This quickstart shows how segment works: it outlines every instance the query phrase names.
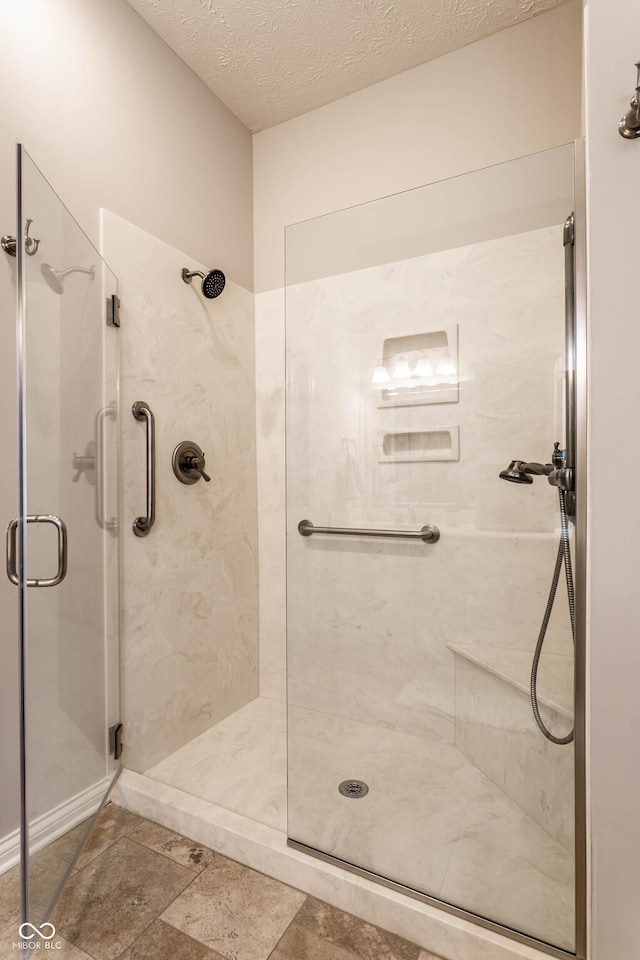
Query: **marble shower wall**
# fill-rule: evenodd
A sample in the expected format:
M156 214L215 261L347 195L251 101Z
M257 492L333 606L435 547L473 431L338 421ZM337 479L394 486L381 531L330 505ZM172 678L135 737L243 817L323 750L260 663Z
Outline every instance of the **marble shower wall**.
M255 295L256 351L256 441L258 469L259 599L260 635L260 692L262 696L281 701L286 700L286 496L285 457L285 295L283 289Z
M198 281L187 287L179 277L182 266L203 270L219 265L202 265L107 211L103 212L103 254L120 280L121 313L122 537L122 651L126 766L141 773L253 698L258 693L258 607L255 432L254 325L253 294L228 279L223 295L213 301L203 299ZM145 428L129 412L134 401L147 400L156 417L157 520L147 538L136 538L130 528L135 517L145 513ZM175 446L184 439L196 441L204 450L211 481L185 486L175 478L170 460Z
M289 383L289 624L292 641L291 692L305 706L398 727L453 737L454 658L446 642L486 643L495 646L532 650L553 569L558 523L555 494L544 481L525 488L500 482L497 474L514 458L548 460L561 423L561 374L564 320L561 227L551 227L298 285L287 290ZM261 693L284 698L285 503L284 498L284 348L282 291L257 296L257 370L261 585ZM371 378L385 339L434 331L455 323L459 328L460 402L380 409ZM451 424L460 426L460 458L458 462L379 463L379 432L427 429ZM420 527L425 522L438 523L443 537L433 548L411 543L311 540L299 536L295 527L302 517L319 524ZM571 653L566 601L560 594L547 649Z

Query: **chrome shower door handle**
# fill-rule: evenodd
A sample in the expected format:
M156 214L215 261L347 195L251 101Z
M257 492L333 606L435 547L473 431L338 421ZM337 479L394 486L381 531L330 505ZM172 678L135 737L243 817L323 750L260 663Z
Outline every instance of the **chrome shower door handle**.
M105 516L105 505L104 500L105 496L104 483L104 423L105 419L117 420L117 409L116 404L112 402L97 412L95 420L95 445L96 449L95 474L95 511L96 521L99 527L114 536L118 533L118 519L112 518L107 520Z
M13 584L18 585L19 581L16 564L16 539L18 520L14 518L9 524L6 531L6 570L8 578Z
M25 518L27 523L49 523L56 527L58 535L58 567L56 575L51 578L26 579L26 587L50 587L58 585L65 578L67 571L67 530L66 525L62 519L54 515L30 515ZM6 536L6 562L7 576L12 583L19 586L19 578L17 570L17 538L18 520L14 519L8 524Z
M139 421L146 421L147 428L146 443L146 505L147 513L146 517L137 517L133 523L133 531L136 536L141 537L147 536L155 521L155 418L148 404L143 401L138 401L133 404L132 411L134 418Z

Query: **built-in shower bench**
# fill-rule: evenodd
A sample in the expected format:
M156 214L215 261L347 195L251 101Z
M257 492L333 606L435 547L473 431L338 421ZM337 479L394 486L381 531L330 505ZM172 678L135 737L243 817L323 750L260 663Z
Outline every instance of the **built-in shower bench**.
M449 642L448 646L455 656L455 734L457 748L544 829L570 850L573 844L573 748L549 743L539 730L533 717L529 696L530 671L533 651L502 648L480 643ZM538 698L547 727L563 736L570 730L573 719L573 657L543 652L538 676Z
M521 691L528 697L533 652L528 650L518 650L481 644L451 642L446 645L456 654L471 662ZM539 668L537 690L539 703L543 704L569 720L573 721L573 657L560 654L548 654L543 651Z

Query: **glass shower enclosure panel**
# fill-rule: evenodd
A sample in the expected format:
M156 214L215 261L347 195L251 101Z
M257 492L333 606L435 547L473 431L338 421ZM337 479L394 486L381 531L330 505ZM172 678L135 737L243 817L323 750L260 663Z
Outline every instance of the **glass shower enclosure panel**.
M18 297L20 510L9 536L9 551L20 596L22 661L22 814L23 918L37 925L46 920L118 769L109 729L119 722L118 605L118 517L117 328L110 324L117 280L23 148L18 148L18 233L17 237Z
M554 571L562 527L557 490L541 475L501 478L513 460L550 464L556 441L565 448L565 222L573 210L574 149L571 145L291 226L286 230L288 710L289 842L520 936L569 953L575 950L574 745L549 742L535 722L529 697L530 669ZM566 589L561 580L540 662L537 693L542 721L560 739L573 727L574 652Z

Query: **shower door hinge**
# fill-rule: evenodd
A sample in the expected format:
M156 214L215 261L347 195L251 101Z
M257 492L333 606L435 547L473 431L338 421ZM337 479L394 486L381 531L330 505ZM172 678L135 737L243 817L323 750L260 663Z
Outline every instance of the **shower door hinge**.
M575 245L575 217L573 211L565 221L563 235L563 245Z
M121 758L123 751L122 732L123 734L123 724L119 722L109 728L109 753L116 760Z
M120 327L120 301L117 295L112 295L106 299L106 321L108 326L112 326L118 328Z

